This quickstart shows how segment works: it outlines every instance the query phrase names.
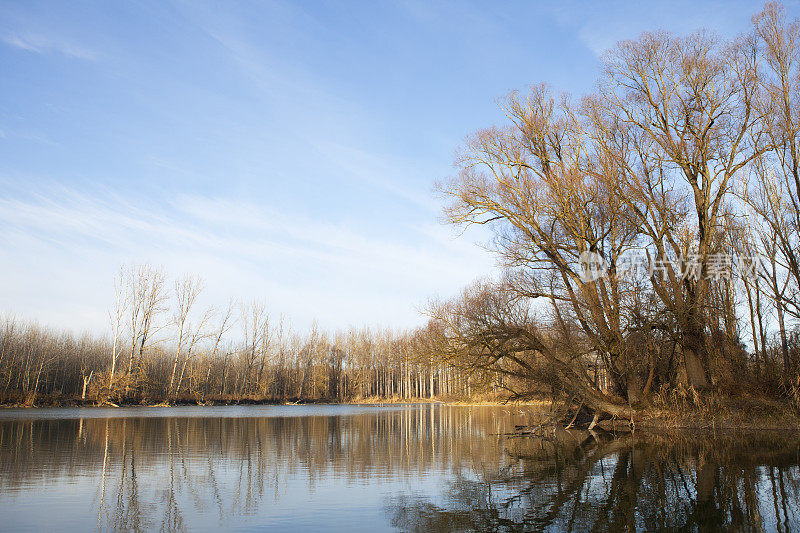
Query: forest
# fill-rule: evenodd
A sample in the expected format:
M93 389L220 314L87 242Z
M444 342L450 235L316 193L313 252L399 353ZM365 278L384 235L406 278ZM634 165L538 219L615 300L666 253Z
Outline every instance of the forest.
M439 362L414 357L415 333L365 328L329 333L313 325L307 332L295 332L287 317L274 318L260 302L233 303L222 310L199 307L204 282L189 275L170 282L162 269L146 265L132 265L121 269L115 288L115 301L108 314L110 336L101 337L58 332L10 317L0 318L0 401L11 404L32 405L80 399L103 404L136 403L293 402L397 399L459 398L469 393L469 377Z
M750 30L727 41L703 31L684 36L654 31L618 44L603 56L594 91L576 98L541 83L499 99L504 122L472 133L457 153L455 176L437 183L445 221L461 232L476 224L494 232L489 248L503 270L502 276L477 281L450 299L433 300L425 309L427 324L413 331L359 329L330 333L316 327L299 334L259 303L233 304L224 310L198 309L203 282L190 276L169 282L161 269L135 264L122 269L109 316L109 336L77 337L6 317L0 325L0 401L33 405L42 397L79 398L98 402L347 401L369 398L469 398L479 394L512 400L548 399L593 416L593 424L606 417L632 418L652 408L688 410L750 399L800 412L800 24L787 19L782 6L772 2L753 17Z

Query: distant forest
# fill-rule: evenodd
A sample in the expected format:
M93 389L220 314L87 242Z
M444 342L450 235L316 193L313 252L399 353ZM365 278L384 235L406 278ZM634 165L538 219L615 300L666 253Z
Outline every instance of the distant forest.
M295 332L285 317L273 317L261 303L231 304L223 310L197 308L204 282L189 275L170 282L163 270L146 265L134 265L121 269L115 288L115 302L109 314L111 336L75 335L7 317L0 320L0 402L26 404L80 399L103 403L216 402L264 401L269 402L346 401L362 399L462 398L470 394L469 376L435 360L422 358L417 347L419 333L364 328L330 333L313 326L304 333Z

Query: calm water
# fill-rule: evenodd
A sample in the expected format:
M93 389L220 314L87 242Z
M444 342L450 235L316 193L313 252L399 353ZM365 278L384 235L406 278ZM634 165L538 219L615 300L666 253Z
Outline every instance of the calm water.
M662 528L800 530L800 436L777 432L758 437L730 434L654 437L559 431L544 440L496 436L530 420L530 414L520 407L470 407L415 405L383 407L337 406L11 410L0 410L0 530L189 530L234 529L379 531L384 530L613 530Z

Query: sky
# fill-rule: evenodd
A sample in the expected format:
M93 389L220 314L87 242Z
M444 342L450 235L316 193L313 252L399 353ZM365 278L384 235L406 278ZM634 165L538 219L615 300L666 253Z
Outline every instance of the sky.
M480 245L491 237L483 230L460 231L442 224L434 182L452 177L454 153L470 132L503 122L496 100L511 91L541 82L578 95L592 90L602 53L617 42L657 28L684 34L704 27L725 38L747 29L761 2L622 2L236 1L214 2L165 0L116 2L0 0L0 312L71 330L106 331L115 278L122 264L150 263L175 278L188 272L205 280L204 305L224 306L229 298L263 301L271 314L288 316L301 328L316 320L325 329L357 325L411 327L424 323L420 310L431 297L452 295L469 282L497 271L492 257ZM797 3L787 4L791 16L800 14Z

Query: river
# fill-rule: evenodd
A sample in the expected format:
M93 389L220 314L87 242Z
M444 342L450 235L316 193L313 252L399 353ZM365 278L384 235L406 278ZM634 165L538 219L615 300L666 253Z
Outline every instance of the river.
M502 435L535 419L525 406L458 406L426 404L418 405L360 406L356 405L27 409L0 409L0 530L21 531L70 530L138 530L185 531L266 529L280 531L427 531L608 530L677 528L710 529L797 530L800 526L800 436L793 432L628 434L578 431L549 431L541 438Z

